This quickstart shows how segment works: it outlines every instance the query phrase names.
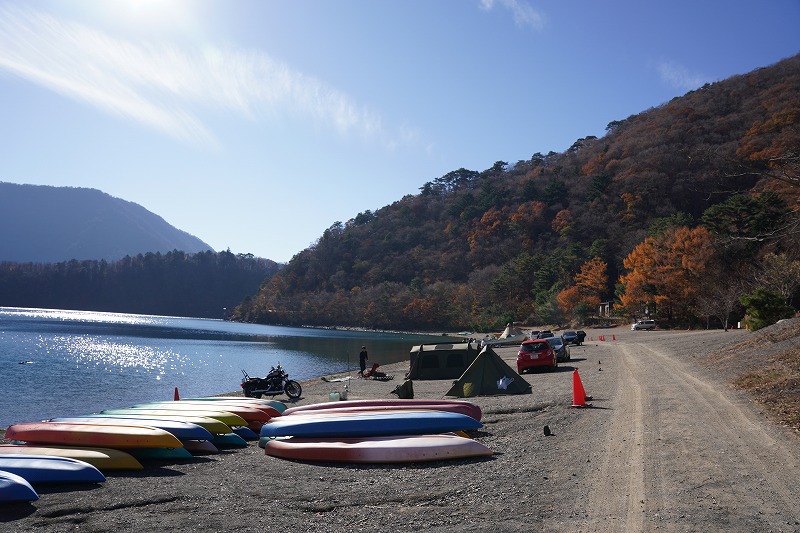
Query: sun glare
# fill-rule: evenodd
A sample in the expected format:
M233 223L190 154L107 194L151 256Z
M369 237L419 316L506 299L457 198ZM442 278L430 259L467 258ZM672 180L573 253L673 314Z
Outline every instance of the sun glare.
M102 18L105 22L123 30L180 33L191 32L196 29L198 11L200 3L189 0L121 0L109 1L105 0L100 2L90 2L79 4L89 8L90 12L85 12Z

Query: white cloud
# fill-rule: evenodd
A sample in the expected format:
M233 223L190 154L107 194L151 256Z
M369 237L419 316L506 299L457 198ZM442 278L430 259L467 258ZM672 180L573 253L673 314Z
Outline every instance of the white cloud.
M707 76L701 75L696 73L692 73L685 67L673 61L663 61L656 66L660 77L666 83L677 89L686 90L690 90L695 89L711 81Z
M188 143L215 146L217 141L200 116L201 111L226 110L254 120L266 111L285 111L310 118L345 134L361 135L367 138L380 136L383 130L380 117L359 105L345 94L312 77L299 73L261 53L252 53L220 48L186 49L167 43L137 43L126 41L77 23L61 21L48 14L0 7L0 69L64 95L87 103L102 110L137 122Z
M496 4L511 11L516 25L519 26L529 26L537 30L541 30L544 25L544 17L537 11L523 0L480 0L482 9L489 11L493 9Z

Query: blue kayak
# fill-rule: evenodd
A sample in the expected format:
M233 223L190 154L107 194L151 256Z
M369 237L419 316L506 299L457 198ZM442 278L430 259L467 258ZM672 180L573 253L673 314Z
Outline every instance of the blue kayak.
M472 430L482 427L481 423L469 416L459 413L436 411L411 411L407 412L368 412L356 414L328 415L303 415L299 414L275 418L261 426L260 437L268 437L293 436L298 437L358 437L432 434Z
M181 440L212 440L213 434L206 429L196 424L180 421L163 420L156 418L140 418L135 420L116 417L109 415L107 417L97 416L69 417L55 418L50 421L57 422L105 425L133 425L153 427L166 431L172 434L177 438Z
M70 458L41 455L0 454L0 470L13 473L23 478L30 483L96 483L105 481L105 476L94 466L86 462Z
M0 502L29 501L36 501L39 497L28 481L16 474L0 470Z

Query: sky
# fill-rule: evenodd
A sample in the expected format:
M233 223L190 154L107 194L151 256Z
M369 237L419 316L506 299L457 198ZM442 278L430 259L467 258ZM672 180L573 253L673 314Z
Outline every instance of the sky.
M0 0L0 182L93 188L140 205L220 251L228 250L285 262L317 240L328 227L418 193L424 184L461 167L482 172L501 160L512 164L538 153L563 152L579 138L604 135L608 124L665 103L700 86L770 65L800 52L800 0L674 0L669 2L549 0Z

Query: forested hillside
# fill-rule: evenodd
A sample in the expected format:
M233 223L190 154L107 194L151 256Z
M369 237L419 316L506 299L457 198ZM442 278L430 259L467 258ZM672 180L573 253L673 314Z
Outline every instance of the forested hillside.
M77 260L51 264L29 263L0 263L0 306L52 308L151 314L158 315L221 318L245 297L256 292L263 281L279 270L280 266L274 262L244 254L204 252L195 254L173 251L165 254L151 253L128 256L116 262Z
M424 184L419 192L373 212L366 210L345 223L335 222L311 247L296 255L289 264L235 311L234 318L253 322L428 329L497 328L512 320L554 324L597 320L598 303L613 302L617 313L635 317L647 313L666 323L721 323L744 316L743 295L755 297L751 313L765 306L790 315L800 277L798 252L800 72L800 55L772 66L703 87L653 109L608 124L606 136L580 138L564 153L534 154L530 159L510 164L501 160L485 171L458 169Z

